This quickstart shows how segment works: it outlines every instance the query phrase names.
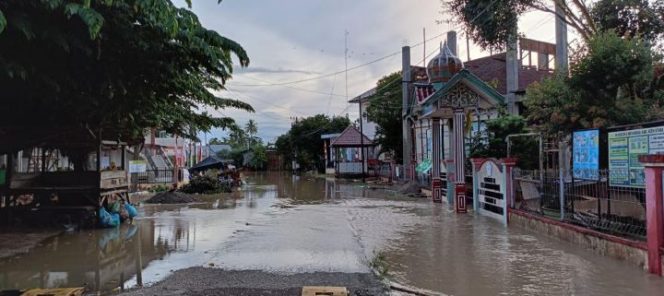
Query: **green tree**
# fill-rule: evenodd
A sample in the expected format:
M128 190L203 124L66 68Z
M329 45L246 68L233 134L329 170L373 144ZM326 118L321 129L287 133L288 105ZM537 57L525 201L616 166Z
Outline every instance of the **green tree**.
M507 157L507 144L506 139L508 135L528 132L527 122L525 118L517 115L510 115L503 113L500 117L486 121L486 130L482 133L478 134L471 138L471 142L470 157L497 158L502 158ZM518 158L519 163L519 167L523 169L539 169L539 157L538 153L532 153L539 151L537 140L532 137L516 137L511 139L511 147L510 156Z
M289 166L292 160L296 160L300 165L302 169L316 169L320 170L324 169L323 141L321 138L321 134L336 133L341 132L350 125L350 120L345 117L329 117L323 114L313 116L302 119L298 119L292 126L288 133L279 137L276 142L276 149L284 156L284 160Z
M468 33L475 42L485 49L505 49L507 37L516 32L518 17L524 13L534 9L551 13L555 15L555 4L559 5L567 23L587 42L595 35L603 32L616 31L620 36L631 37L641 37L651 41L661 40L664 29L664 1L660 0L651 1L645 0L600 0L595 2L554 0L441 0L446 12L451 11L458 20L464 24Z
M643 0L601 0L593 3L590 13L594 21L597 23L600 30L605 32L614 31L617 35L629 38L642 38L647 41L652 42L656 42L664 37L664 1L660 0L653 1Z
M266 167L268 159L267 158L267 151L265 146L261 144L255 144L251 149L251 158L249 161L249 167L255 170L264 170Z
M566 17L566 21L584 40L588 40L597 30L594 20L589 13L589 8L584 1L542 0L441 0L445 12L451 12L466 27L466 31L473 40L484 49L504 49L509 36L518 32L514 31L518 23L518 17L524 13L534 9L554 13L554 7L556 3L562 5L562 12Z
M206 106L213 109L236 108L253 111L251 106L238 100L214 96L231 77L234 56L243 67L250 63L244 49L237 43L203 27L194 13L187 8L178 8L169 0L152 1L136 0L90 0L86 1L50 0L36 1L6 0L0 2L0 83L3 87L0 105L13 108L0 108L0 130L10 133L10 127L29 124L35 131L44 130L42 137L54 137L46 127L78 127L87 133L102 130L106 137L141 143L145 129L153 127L184 137L196 138L194 131L206 131L213 127L227 127L233 124L233 118L214 118L201 110ZM77 139L81 137L70 132L56 137ZM14 138L19 139L22 133L18 132ZM33 138L23 142L42 140Z
M377 124L376 135L376 139L381 147L381 153L388 152L393 155L393 158L398 162L402 161L403 146L402 109L402 93L401 84L394 81L401 81L401 72L395 72L384 77L379 80L376 85L377 93L369 99L369 105L367 108L367 116L369 120Z
M554 136L565 135L576 129L587 128L598 128L649 120L661 113L662 98L654 95L657 91L652 91L654 79L653 58L650 48L638 39L622 38L611 32L596 35L589 42L585 51L578 53L572 61L569 77L560 74L529 86L525 102L528 120L548 135Z
M209 142L210 145L218 145L223 144L225 143L221 140L215 137L214 137L210 139Z

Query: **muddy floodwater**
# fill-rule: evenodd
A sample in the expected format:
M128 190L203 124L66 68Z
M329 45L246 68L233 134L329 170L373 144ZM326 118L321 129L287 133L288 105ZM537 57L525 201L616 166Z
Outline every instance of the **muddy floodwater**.
M234 270L259 270L276 273L331 272L369 273L373 262L386 267L389 279L402 284L455 295L664 295L664 280L625 263L598 255L573 245L516 227L505 227L498 222L469 214L459 216L444 206L433 204L426 200L403 197L390 191L368 188L358 183L299 177L277 173L249 175L247 185L242 191L210 198L206 202L190 205L140 205L140 219L116 229L88 230L67 233L48 239L27 253L0 260L0 289L85 286L104 294L160 281L176 270L194 266L201 266Z

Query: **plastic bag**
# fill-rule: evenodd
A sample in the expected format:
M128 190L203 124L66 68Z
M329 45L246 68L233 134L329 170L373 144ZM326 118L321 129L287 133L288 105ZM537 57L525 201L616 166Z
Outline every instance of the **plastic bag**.
M129 218L133 218L137 216L137 209L132 205L128 203L127 202L124 206L128 214Z
M103 227L114 227L119 225L120 223L118 214L111 214L103 207L102 206L99 210L99 214L98 216L100 225ZM117 215L117 220L116 218Z
M111 213L111 214L113 221L113 225L110 226L114 227L119 226L121 224L120 215L117 213Z
M117 201L109 205L109 209L111 213L119 213L120 209L120 203L121 202Z

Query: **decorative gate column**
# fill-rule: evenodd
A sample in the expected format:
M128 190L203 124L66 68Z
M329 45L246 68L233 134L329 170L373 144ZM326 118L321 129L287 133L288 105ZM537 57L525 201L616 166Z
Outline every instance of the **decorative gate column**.
M440 165L441 143L441 139L440 118L432 118L432 171L431 175L432 179L432 201L436 203L441 203L442 201L441 193L442 181L440 177L441 168Z
M455 173L456 177L455 182L455 207L457 213L467 213L466 202L465 166L464 165L465 161L464 132L464 127L465 117L464 108L455 108L454 111L453 123L454 129L453 137L454 141L454 152L453 157L455 164Z

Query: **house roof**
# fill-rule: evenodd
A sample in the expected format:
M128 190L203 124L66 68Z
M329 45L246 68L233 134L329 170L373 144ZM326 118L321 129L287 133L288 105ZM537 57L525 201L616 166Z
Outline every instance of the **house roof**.
M209 156L201 161L197 163L188 170L193 171L197 171L204 170L212 168L222 168L225 164L229 164L233 162L232 160L227 160L219 158L213 155Z
M468 70L464 69L455 75L439 89L433 94L424 100L423 104L428 104L440 99L457 85L462 83L470 87L475 92L482 97L493 102L493 104L501 104L505 102L504 96L497 92L494 88L490 86Z
M232 150L230 145L228 144L211 144L208 146L211 152L215 153L215 154L220 152L221 151L228 150L228 151Z
M373 142L365 135L361 134L359 130L352 125L344 130L331 144L331 146L361 146L363 141L364 146L374 146Z
M506 53L499 53L493 55L472 60L465 63L465 68L487 83L492 84L496 82L495 89L502 94L507 94L506 85ZM518 80L519 82L518 91L524 91L530 84L539 81L554 74L549 70L542 70L531 67L523 67L523 66L519 68Z
M371 97L372 96L376 94L376 87L374 87L370 89L359 95L348 101L350 103L358 103L364 101L365 101Z
M336 138L340 135L342 134L340 133L333 133L331 134L323 134L321 135L321 139L332 139Z

